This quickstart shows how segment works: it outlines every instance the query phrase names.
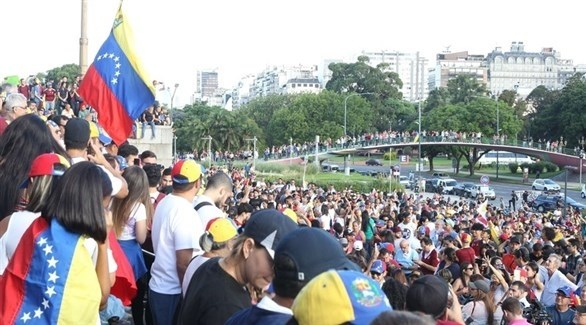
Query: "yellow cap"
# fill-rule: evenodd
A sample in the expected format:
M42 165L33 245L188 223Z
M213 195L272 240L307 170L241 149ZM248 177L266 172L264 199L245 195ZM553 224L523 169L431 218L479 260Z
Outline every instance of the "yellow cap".
M298 222L298 217L296 213L291 209L290 208L286 208L282 213L290 218L296 223Z

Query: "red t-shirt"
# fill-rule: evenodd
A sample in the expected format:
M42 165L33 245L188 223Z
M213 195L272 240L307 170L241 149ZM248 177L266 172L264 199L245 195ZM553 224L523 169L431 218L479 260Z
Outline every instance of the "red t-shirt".
M475 252L473 248L471 247L466 247L468 248L463 248L456 251L456 255L458 259L460 265L465 262L472 264L475 262Z
M43 95L45 95L45 100L51 102L55 100L56 96L56 90L52 88L47 88L43 91Z
M482 240L475 240L471 243L470 247L473 249L476 256L480 256L481 255L481 251L482 245L483 245Z
M515 262L515 258L514 254L504 254L502 258L503 265L504 265L507 271L507 272L512 273L514 269L515 270L517 266Z
M8 124L5 118L1 117L0 118L0 135L2 135L7 127L8 127Z
M30 93L29 86L27 85L19 85L18 88L18 92L22 94L28 99L30 98Z
M436 267L437 267L439 263L438 254L437 252L434 248L428 255L424 252L422 253L422 257L421 261L426 264ZM420 269L423 275L433 275L434 273L433 271L429 270L426 268L422 267Z

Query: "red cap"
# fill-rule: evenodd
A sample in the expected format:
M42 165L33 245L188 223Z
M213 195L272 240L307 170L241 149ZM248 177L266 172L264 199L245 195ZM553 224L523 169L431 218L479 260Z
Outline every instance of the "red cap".
M47 153L41 155L34 159L32 163L31 168L29 172L29 177L43 176L54 175L58 176L63 174L63 172L59 170L55 170L54 167L55 164L60 164L68 168L70 167L70 163L67 159L60 155L53 153Z

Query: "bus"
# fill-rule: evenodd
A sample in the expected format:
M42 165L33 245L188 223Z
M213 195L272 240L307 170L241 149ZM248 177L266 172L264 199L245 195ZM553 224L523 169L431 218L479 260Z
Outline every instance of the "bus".
M534 163L534 158L524 154L508 152L506 151L490 151L482 156L477 163L484 165L489 165L497 163L497 153L498 155L498 161L499 165L507 165L510 163L516 163L520 164L525 163Z

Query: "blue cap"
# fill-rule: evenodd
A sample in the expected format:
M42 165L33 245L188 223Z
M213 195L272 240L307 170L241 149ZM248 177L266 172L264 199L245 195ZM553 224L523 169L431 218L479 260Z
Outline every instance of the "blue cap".
M381 274L386 270L386 266L383 261L379 260L375 260L377 261L374 261L371 267L370 271L379 274Z
M568 286L563 286L557 289L557 293L562 293L565 297L570 298L573 292L573 290Z

